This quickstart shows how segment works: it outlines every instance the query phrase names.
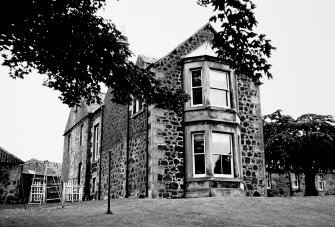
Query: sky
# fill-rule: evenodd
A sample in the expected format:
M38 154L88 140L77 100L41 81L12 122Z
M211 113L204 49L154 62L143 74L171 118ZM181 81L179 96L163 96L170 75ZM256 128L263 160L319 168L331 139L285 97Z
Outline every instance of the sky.
M267 35L277 49L269 61L273 66L271 70L273 77L272 81L264 78L261 90L262 114L269 114L280 108L286 114L295 117L308 113L335 115L335 75L333 70L335 47L335 13L335 0L252 0L256 5L255 14L258 24L256 31ZM24 161L34 158L56 162L62 162L63 142L63 135L70 109L60 101L58 92L41 85L45 76L34 73L30 74L24 80L18 79L14 80L8 77L8 68L0 65L0 146ZM128 37L130 48L134 54L133 60L139 54L160 58L168 53L204 25L213 14L212 9L198 6L195 0L109 0L106 9L100 14L112 20Z

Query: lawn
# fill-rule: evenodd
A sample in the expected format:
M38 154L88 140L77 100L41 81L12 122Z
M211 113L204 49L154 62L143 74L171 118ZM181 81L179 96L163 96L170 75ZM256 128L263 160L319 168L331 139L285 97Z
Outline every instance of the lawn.
M19 206L5 205L0 207L0 226L335 226L335 196L321 196L319 197L272 198L250 197L215 197L192 199L120 199L111 201L111 205L112 215L105 214L107 210L107 201L90 201L78 203L66 203L64 210L58 204L53 204L46 207L30 206L29 210L24 210L23 205Z

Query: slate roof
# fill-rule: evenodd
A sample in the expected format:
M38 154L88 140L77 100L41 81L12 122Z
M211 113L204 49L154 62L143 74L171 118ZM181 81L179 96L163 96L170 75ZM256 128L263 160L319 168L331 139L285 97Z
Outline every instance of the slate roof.
M210 22L209 22L204 25L204 26L199 29L188 38L181 43L175 48L167 54L158 60L159 61L154 62L155 64L153 65L157 65L160 62L167 58L168 57L174 52L181 46L185 44L188 40L194 36L200 31L206 28L208 28L212 30L216 35L217 31Z
M14 155L5 150L4 148L0 147L0 163L16 164L20 164L24 162L23 161Z
M105 93L101 93L99 96L101 100L101 104L95 103L88 105L87 108L88 113L93 113L100 108L103 104L105 97L106 94Z

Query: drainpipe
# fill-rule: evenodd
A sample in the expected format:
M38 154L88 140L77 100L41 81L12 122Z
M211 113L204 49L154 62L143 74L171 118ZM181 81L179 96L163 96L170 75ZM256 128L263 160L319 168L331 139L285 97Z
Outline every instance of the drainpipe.
M99 179L98 196L98 200L101 200L101 178L102 162L102 151L103 135L103 123L104 109L102 105L101 107L101 118L100 122L101 126L100 133L100 141L99 158Z
M126 134L126 190L125 188L126 193L125 197L127 198L129 197L129 193L128 189L129 185L129 165L128 167L129 159L129 131L130 125L129 127L130 121L130 116L129 103L127 106L127 117Z
M146 117L146 197L149 197L149 181L148 183L149 177L149 116L148 105L145 105Z

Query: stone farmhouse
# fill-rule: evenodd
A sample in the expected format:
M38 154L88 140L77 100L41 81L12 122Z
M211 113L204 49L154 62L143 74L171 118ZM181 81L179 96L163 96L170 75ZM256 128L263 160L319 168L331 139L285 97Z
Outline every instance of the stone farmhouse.
M136 98L130 105L119 105L112 102L109 93L102 95L103 103L88 106L83 102L78 106L71 109L65 131L62 174L64 182L83 186L84 199L106 199L108 191L108 160L111 153L111 198L121 198L128 197L173 198L217 196L266 196L266 185L260 96L259 87L248 78L238 75L217 57L210 44L216 31L210 24L206 24L164 57L157 59L139 56L136 63L139 67L148 68L169 86L175 88L181 88L192 97L185 105L182 114L146 105Z

